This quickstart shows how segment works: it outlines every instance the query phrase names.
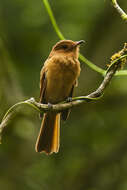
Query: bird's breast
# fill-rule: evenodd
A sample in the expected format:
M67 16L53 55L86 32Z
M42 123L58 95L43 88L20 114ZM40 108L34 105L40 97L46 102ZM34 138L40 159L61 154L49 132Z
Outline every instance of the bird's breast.
M55 58L48 64L47 62L46 69L46 78L47 82L46 89L46 101L52 103L57 103L66 99L69 95L73 85L74 85L80 73L80 65L79 61L71 58L66 57L62 58L64 57L60 58Z

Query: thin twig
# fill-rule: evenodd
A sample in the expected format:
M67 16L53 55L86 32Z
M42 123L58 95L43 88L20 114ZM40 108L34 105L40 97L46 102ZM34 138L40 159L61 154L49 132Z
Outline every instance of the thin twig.
M118 0L112 0L112 3L114 7L120 15L123 20L127 22L127 15L118 4L117 1Z

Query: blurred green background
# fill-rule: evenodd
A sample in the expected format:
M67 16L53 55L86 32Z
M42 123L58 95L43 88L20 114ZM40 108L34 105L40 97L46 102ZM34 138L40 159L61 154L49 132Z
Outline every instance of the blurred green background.
M34 151L35 142L37 137L41 122L36 111L26 106L22 106L16 116L4 131L3 136L3 142L0 146L0 190L61 190L65 189L82 190L127 190L127 76L122 77L114 77L103 98L95 103L88 103L80 106L73 109L67 123L61 122L61 144L59 153L48 156L44 154L39 154ZM39 99L39 78L40 70L53 45L59 40L51 24L42 0L1 0L0 3L0 120L8 108L19 101L32 97ZM67 39L78 40L85 39L86 45L81 47L81 51L86 57L97 65L104 69L109 62L110 56L122 48L127 39L127 25L121 19L109 0L77 0L79 1L67 0L62 1L54 0L49 0L59 26L61 30ZM81 63L82 72L79 81L79 85L75 92L75 96L80 95L85 95L95 90L102 81L102 76L89 68L83 63ZM122 7L127 11L127 1L121 0L119 2Z

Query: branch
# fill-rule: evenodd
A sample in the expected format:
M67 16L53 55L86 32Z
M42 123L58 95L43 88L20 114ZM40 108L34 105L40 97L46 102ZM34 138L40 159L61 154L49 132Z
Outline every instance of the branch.
M118 6L117 0L112 0L112 3L114 7L120 15L123 20L127 22L127 14L123 11L119 5Z
M16 112L16 109L21 105L28 105L33 108L40 113L49 111L56 112L60 112L66 109L71 108L75 106L77 106L86 102L96 101L100 99L103 95L104 91L109 84L112 78L115 74L117 70L121 69L122 66L126 63L127 59L127 43L125 43L124 48L119 52L115 54L111 57L111 63L108 68L106 73L104 79L100 85L97 90L86 96L74 97L71 102L65 102L67 101L57 104L53 105L43 104L36 102L34 98L31 98L25 101L20 102L14 105L8 110L3 118L1 123L0 126L0 134L2 134L2 132L5 127L11 120L14 116Z

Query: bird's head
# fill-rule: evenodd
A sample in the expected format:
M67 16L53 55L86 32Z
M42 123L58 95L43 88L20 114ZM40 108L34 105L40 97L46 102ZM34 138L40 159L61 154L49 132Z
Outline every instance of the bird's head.
M80 44L84 43L84 40L77 41L67 40L62 40L58 42L53 46L51 53L50 52L50 56L52 56L58 54L68 56L75 56L73 57L78 58Z

